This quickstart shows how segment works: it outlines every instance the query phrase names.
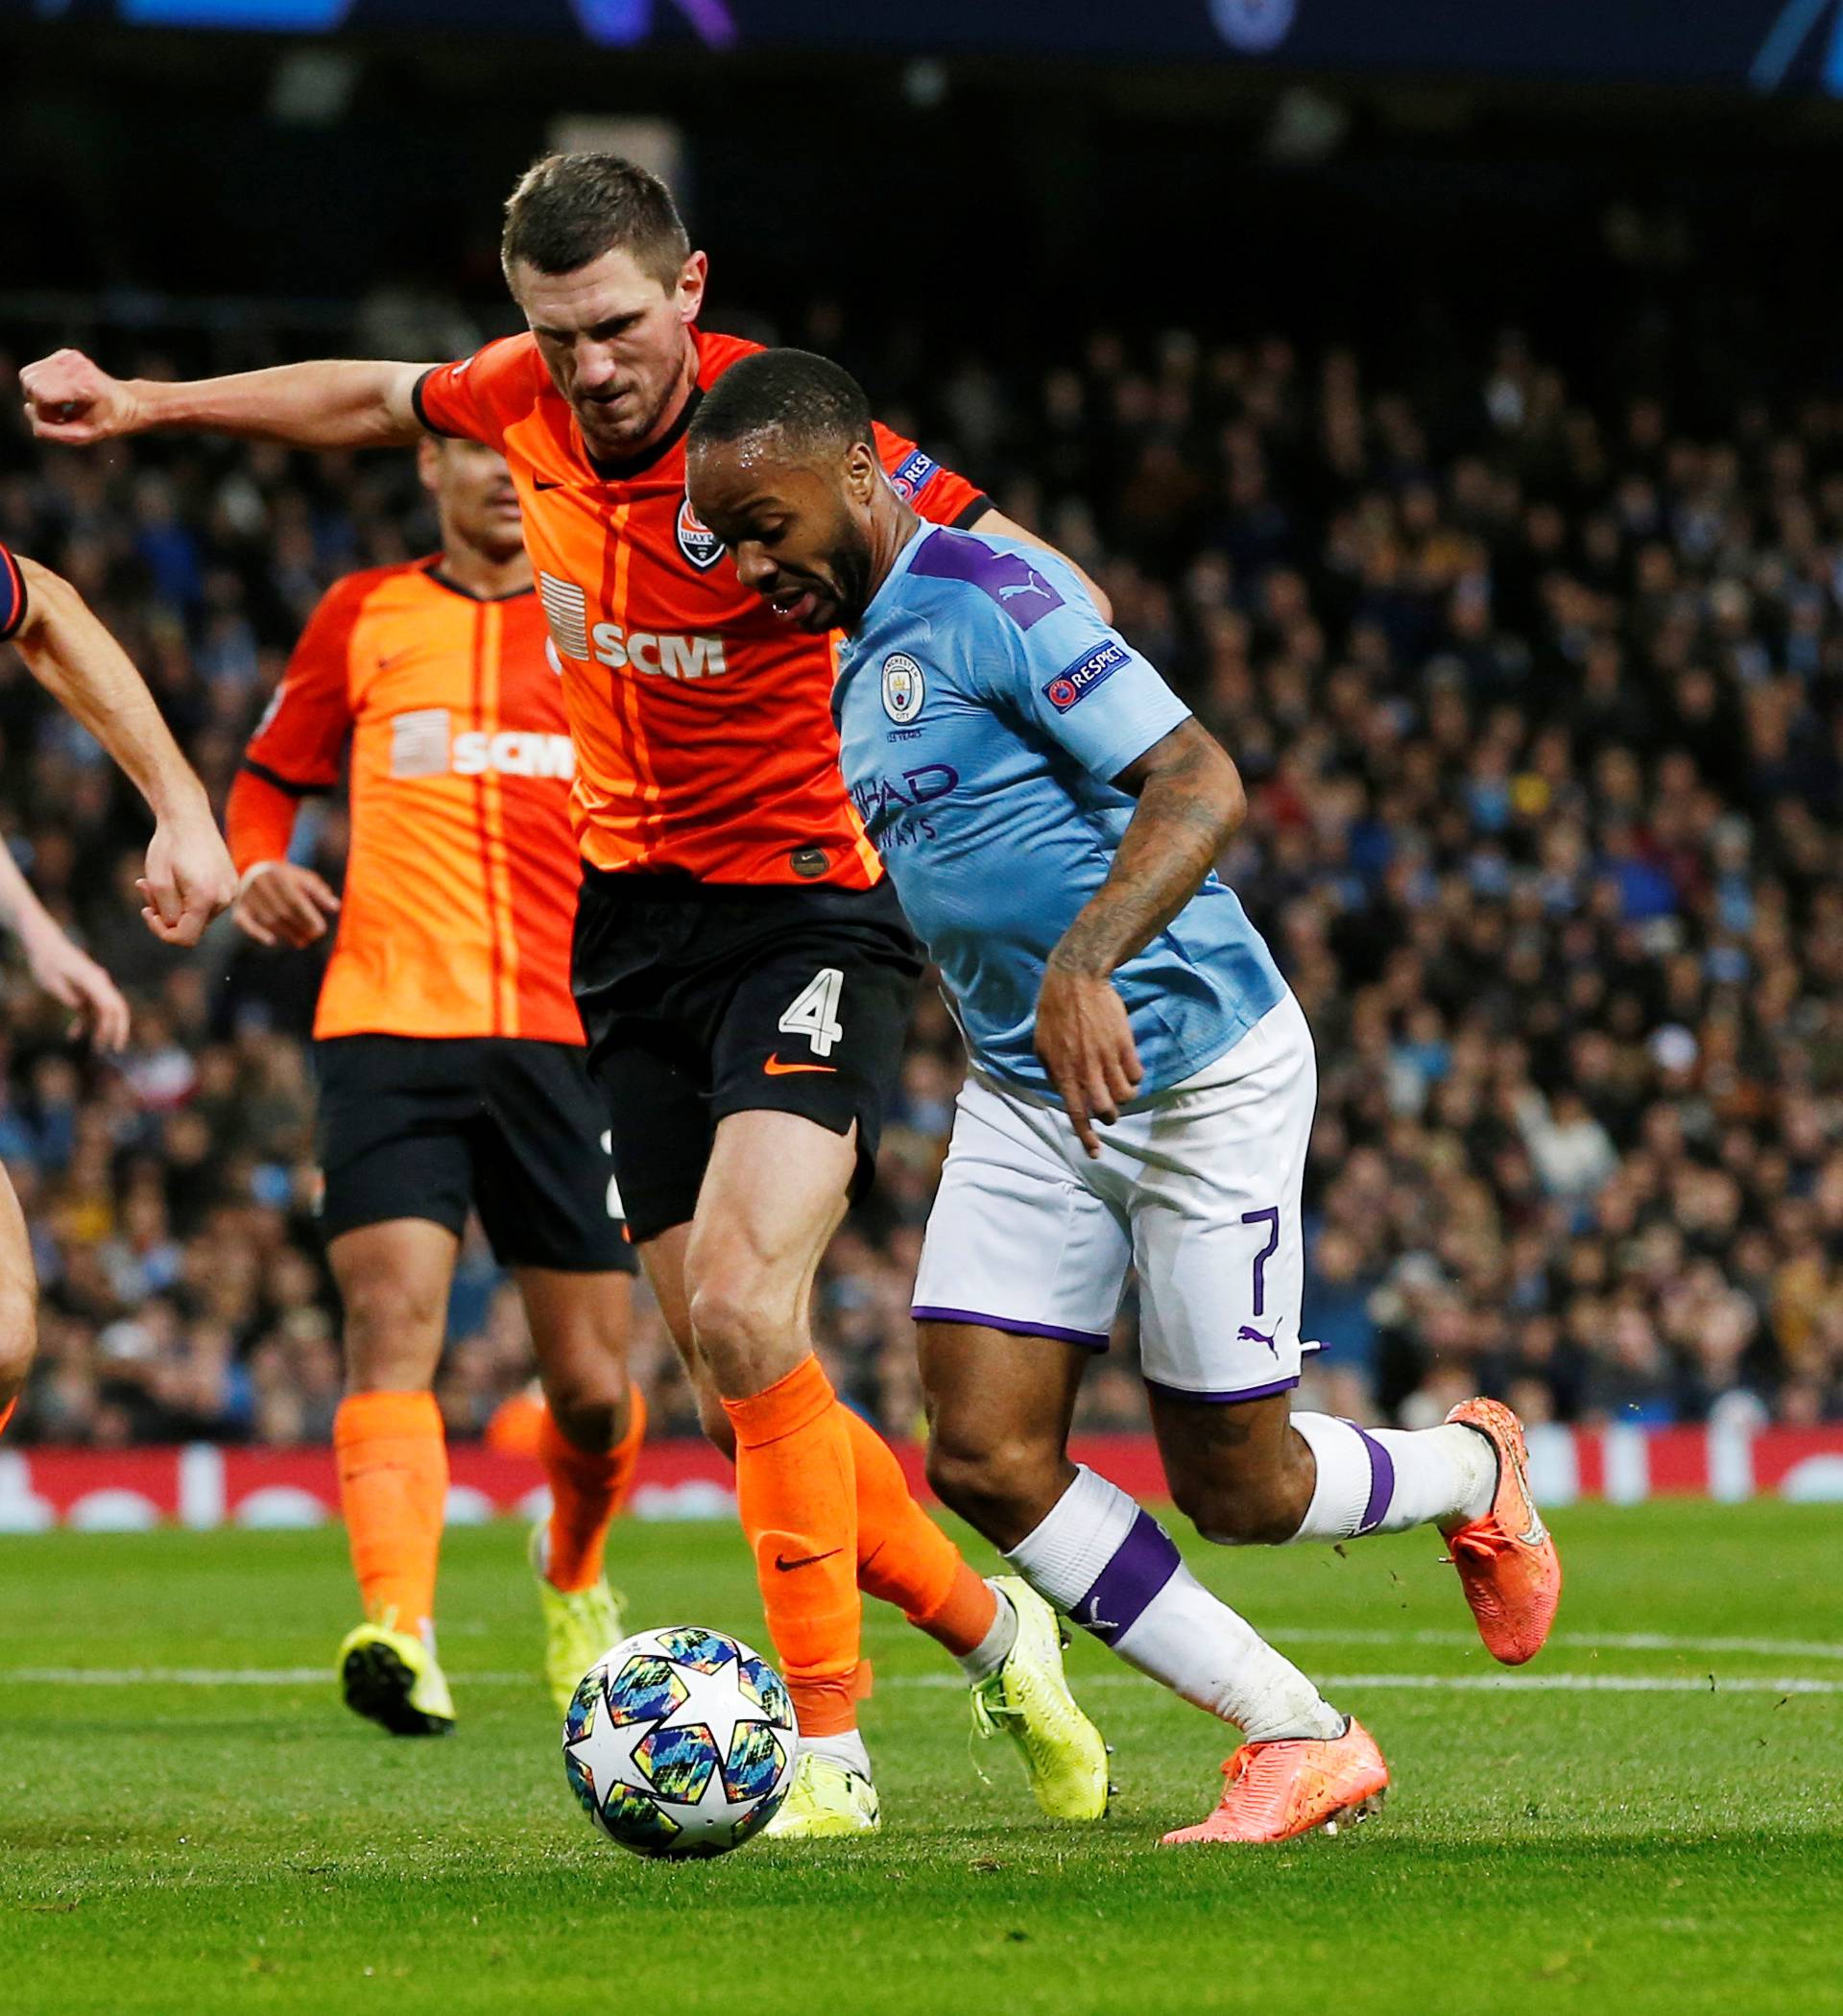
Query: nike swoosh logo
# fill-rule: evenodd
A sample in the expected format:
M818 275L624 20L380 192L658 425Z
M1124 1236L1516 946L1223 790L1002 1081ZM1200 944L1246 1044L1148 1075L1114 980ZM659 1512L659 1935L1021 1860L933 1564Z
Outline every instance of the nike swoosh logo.
M767 1075L782 1075L807 1072L835 1073L838 1068L820 1064L797 1062L789 1063L779 1060L778 1054L771 1054L762 1068Z
M1510 1451L1512 1472L1528 1515L1528 1524L1518 1537L1520 1544L1532 1547L1541 1546L1547 1538L1547 1530L1535 1504L1528 1486L1523 1461L1514 1448Z
M539 492L553 491L566 486L561 481L548 481L534 478L533 486L535 491Z
M835 1548L823 1553L813 1554L790 1560L778 1553L774 1564L778 1572L786 1572L828 1559L842 1552L843 1548Z

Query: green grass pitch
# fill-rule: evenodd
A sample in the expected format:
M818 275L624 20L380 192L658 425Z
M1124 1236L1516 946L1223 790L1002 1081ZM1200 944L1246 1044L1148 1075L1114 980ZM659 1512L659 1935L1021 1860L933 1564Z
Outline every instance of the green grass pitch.
M1086 2011L1395 2012L1803 2012L1843 2008L1843 1517L1834 1507L1655 1505L1574 1510L1557 1524L1569 1580L1557 1639L1522 1680L1499 1689L1431 1534L1328 1549L1232 1553L1192 1545L1193 1565L1375 1729L1397 1773L1391 1805L1374 1824L1274 1850L1161 1851L1159 1830L1199 1816L1213 1797L1224 1735L1081 1640L1070 1655L1078 1688L1115 1746L1119 1794L1106 1822L1079 1831L1039 1819L1007 1748L970 1755L966 1703L942 1654L873 1605L867 1627L878 1686L865 1716L887 1814L880 1838L798 1850L759 1842L713 1864L646 1864L594 1837L564 1788L555 1718L537 1682L537 1610L512 1525L455 1532L443 1560L443 1645L462 1721L443 1741L394 1742L337 1705L328 1662L353 1608L340 1533L60 1536L0 1541L0 2005L15 2016L205 2016L218 2011L801 2015L1075 2016ZM731 1526L628 1525L613 1548L634 1624L706 1620L763 1641L744 1548Z

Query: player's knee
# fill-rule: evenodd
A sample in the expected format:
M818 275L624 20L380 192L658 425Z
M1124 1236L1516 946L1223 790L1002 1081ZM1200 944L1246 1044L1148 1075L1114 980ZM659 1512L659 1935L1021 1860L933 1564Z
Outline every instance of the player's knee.
M546 1401L559 1430L572 1446L586 1452L604 1453L615 1448L629 1430L630 1398L626 1380L565 1380L556 1383L545 1380Z
M725 1390L746 1393L792 1369L783 1362L791 1339L799 1335L799 1325L785 1287L770 1271L744 1260L724 1260L712 1265L692 1283L689 1298L689 1317L695 1344Z
M1279 1463L1226 1464L1199 1474L1171 1476L1172 1498L1202 1537L1221 1546L1280 1545L1294 1538L1305 1513L1292 1479Z
M348 1381L354 1389L427 1383L439 1359L445 1320L445 1302L410 1284L379 1277L347 1285L343 1297L345 1308L344 1340Z
M628 1430L631 1394L623 1339L610 1342L598 1326L589 1323L571 1335L547 1334L540 1342L539 1359L540 1380L551 1414L566 1439L579 1448L599 1452L612 1448Z

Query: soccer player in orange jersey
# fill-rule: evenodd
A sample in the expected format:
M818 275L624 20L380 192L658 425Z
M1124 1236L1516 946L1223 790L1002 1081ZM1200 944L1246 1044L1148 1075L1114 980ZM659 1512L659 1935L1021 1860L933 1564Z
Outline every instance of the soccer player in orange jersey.
M624 1369L633 1254L616 1212L610 1158L568 979L577 876L567 810L574 754L504 457L475 442L427 440L419 451L421 473L441 511L442 551L431 559L353 575L334 586L309 622L231 793L227 828L241 879L237 922L262 944L311 945L339 924L315 1021L325 1239L344 1303L347 1392L334 1423L341 1493L366 1618L339 1649L347 1703L398 1735L445 1733L454 1711L434 1649L433 1601L448 1479L443 1426L433 1394L456 1255L470 1206L523 1295L548 1405L539 1442L554 1505L533 1545L547 1628L546 1673L561 1709L594 1658L622 1636L620 1608L603 1574L604 1536L630 1485L645 1410ZM349 744L352 835L343 902L319 876L286 859L300 796L333 787Z
M0 544L0 641L15 646L35 678L99 741L142 793L157 821L139 886L147 902L142 914L154 933L167 943L192 947L234 894L234 875L202 785L178 748L141 677L72 587L57 575ZM94 1025L99 1041L117 1048L127 1036L127 1008L103 971L69 944L32 896L9 857L0 878L0 912L26 939L35 977ZM25 1221L11 1182L0 1168L0 1430L13 1412L36 1349L36 1282Z
M892 1452L835 1394L813 1348L808 1310L817 1266L850 1202L869 1181L921 957L841 781L829 706L835 651L812 607L775 612L751 595L686 499L683 437L706 388L756 346L699 329L707 270L659 180L614 156L550 156L526 173L508 203L501 259L529 329L447 367L327 360L190 384L116 380L77 351L60 351L21 373L31 423L42 438L81 444L158 427L196 427L312 447L408 444L424 431L477 440L504 452L512 471L577 749L573 815L584 864L573 980L609 1116L630 1228L700 1392L707 1429L736 1456L739 1509L803 1739L797 1784L770 1832L806 1837L874 1830L880 1811L858 1724L860 1589L891 1600L962 1660L975 1690L975 1720L1017 1737L1040 1805L1065 1817L1097 1817L1106 1800L1100 1740L1066 1692L1054 1618L1021 1582L983 1583L912 1499ZM974 488L882 428L876 445L888 478L922 517L1017 534Z

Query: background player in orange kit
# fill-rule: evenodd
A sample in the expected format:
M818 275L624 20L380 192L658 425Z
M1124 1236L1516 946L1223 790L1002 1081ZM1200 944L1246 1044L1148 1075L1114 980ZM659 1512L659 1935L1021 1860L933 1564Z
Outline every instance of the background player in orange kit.
M567 974L577 879L566 806L574 756L504 459L474 442L423 443L419 468L440 510L443 550L432 559L350 576L330 590L307 627L232 791L227 824L241 880L236 919L260 943L306 946L340 922L316 1017L324 1235L344 1304L347 1391L334 1423L342 1500L366 1617L339 1649L347 1705L397 1734L443 1733L454 1720L431 1623L448 1474L443 1424L433 1394L460 1235L477 1206L497 1259L516 1274L549 1405L539 1440L554 1509L533 1541L547 1627L546 1675L562 1707L589 1663L622 1635L620 1609L603 1575L604 1536L631 1483L645 1410L624 1369L633 1254L614 1212L611 1168ZM318 875L285 860L300 795L332 788L350 742L352 834L343 902Z
M139 887L146 900L142 915L156 937L179 946L196 945L207 924L233 899L234 875L201 782L184 759L138 672L73 588L57 575L0 545L0 642L12 642L34 676L106 749L145 798L156 820ZM0 1167L0 1429L12 1413L36 1349L36 1289L26 1224L11 1180ZM34 956L35 975L71 1005L96 1018L101 1037L117 1048L127 1033L123 1004L106 975L65 941L66 957L43 967L42 952ZM0 885L0 900L23 924L18 893Z
M914 1500L888 1446L838 1401L812 1347L808 1312L816 1267L850 1201L868 1184L921 958L840 779L830 704L834 653L817 609L774 612L749 592L685 496L683 436L705 388L755 345L698 330L706 272L662 182L615 156L554 155L526 173L508 204L501 261L530 329L445 368L333 360L189 384L114 380L74 350L29 367L20 378L36 433L79 445L157 426L200 427L312 447L405 444L424 429L488 443L510 463L576 743L575 828L586 865L574 946L574 987L609 1115L629 1225L700 1392L706 1428L736 1455L739 1508L803 1739L796 1785L769 1832L806 1837L874 1830L880 1810L858 1725L860 1588L892 1601L960 1657L975 1689L975 1719L1017 1738L1041 1806L1062 1817L1097 1818L1108 1793L1102 1743L1066 1692L1054 1616L1022 1582L982 1583ZM972 487L881 428L877 447L890 479L924 518L1019 535Z

